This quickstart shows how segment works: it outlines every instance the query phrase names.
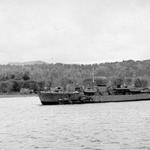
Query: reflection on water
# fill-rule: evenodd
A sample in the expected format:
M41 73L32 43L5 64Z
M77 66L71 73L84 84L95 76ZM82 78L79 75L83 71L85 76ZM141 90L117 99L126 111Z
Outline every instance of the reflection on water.
M0 150L33 150L37 149L41 150L45 149L54 150L117 150L123 149L130 150L138 149L142 150L146 149L150 149L150 101L133 102L123 103L112 103L94 104L72 105L42 106L39 101L38 97L21 97L17 98L0 98Z

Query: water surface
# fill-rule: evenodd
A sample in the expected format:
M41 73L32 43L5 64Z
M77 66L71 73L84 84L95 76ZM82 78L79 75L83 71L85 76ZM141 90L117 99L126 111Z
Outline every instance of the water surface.
M76 105L66 105L44 106L41 105L38 97L21 97L15 98L0 98L0 150L33 150L37 149L42 150L48 149L49 150L120 150L124 149L129 150L146 150L150 149L150 101L133 102L115 103L90 104Z

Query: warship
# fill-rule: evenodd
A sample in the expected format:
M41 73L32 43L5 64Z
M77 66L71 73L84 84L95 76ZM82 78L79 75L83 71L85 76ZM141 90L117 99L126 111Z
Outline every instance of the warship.
M104 86L102 86L98 87L90 88L82 89L82 91L80 87L74 89L76 90L70 92L68 91L63 91L61 87L54 88L56 89L52 91L40 91L38 94L39 97L42 104L45 105L64 104L76 104L95 103L116 102L124 102L135 101L150 100L150 89L146 88L130 88L126 87L112 88Z

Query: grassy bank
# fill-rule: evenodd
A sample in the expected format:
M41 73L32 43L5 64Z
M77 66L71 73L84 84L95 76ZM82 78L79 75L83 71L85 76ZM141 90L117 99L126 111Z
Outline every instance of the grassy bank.
M38 95L36 94L27 94L13 93L6 93L8 94L4 93L6 94L0 94L0 98L5 98L18 97L36 97Z

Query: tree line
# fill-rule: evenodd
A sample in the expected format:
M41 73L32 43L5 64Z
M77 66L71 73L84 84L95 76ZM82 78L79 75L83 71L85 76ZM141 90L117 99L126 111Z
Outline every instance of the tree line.
M87 65L79 64L64 64L60 63L52 64L44 64L22 65L0 65L0 92L3 93L18 92L22 89L30 89L35 93L40 90L44 90L44 88L54 87L57 86L61 86L65 87L67 85L65 84L81 85L85 84L90 84L88 80L89 79L93 80L93 76L99 78L99 81L97 78L97 82L106 82L105 79L106 78L115 86L119 85L120 83L122 84L129 85L134 84L135 87L146 87L149 85L150 79L150 60L141 61L137 61L129 60L128 61L116 62L111 63L91 64ZM105 81L101 81L102 79ZM101 80L100 79L101 76Z

